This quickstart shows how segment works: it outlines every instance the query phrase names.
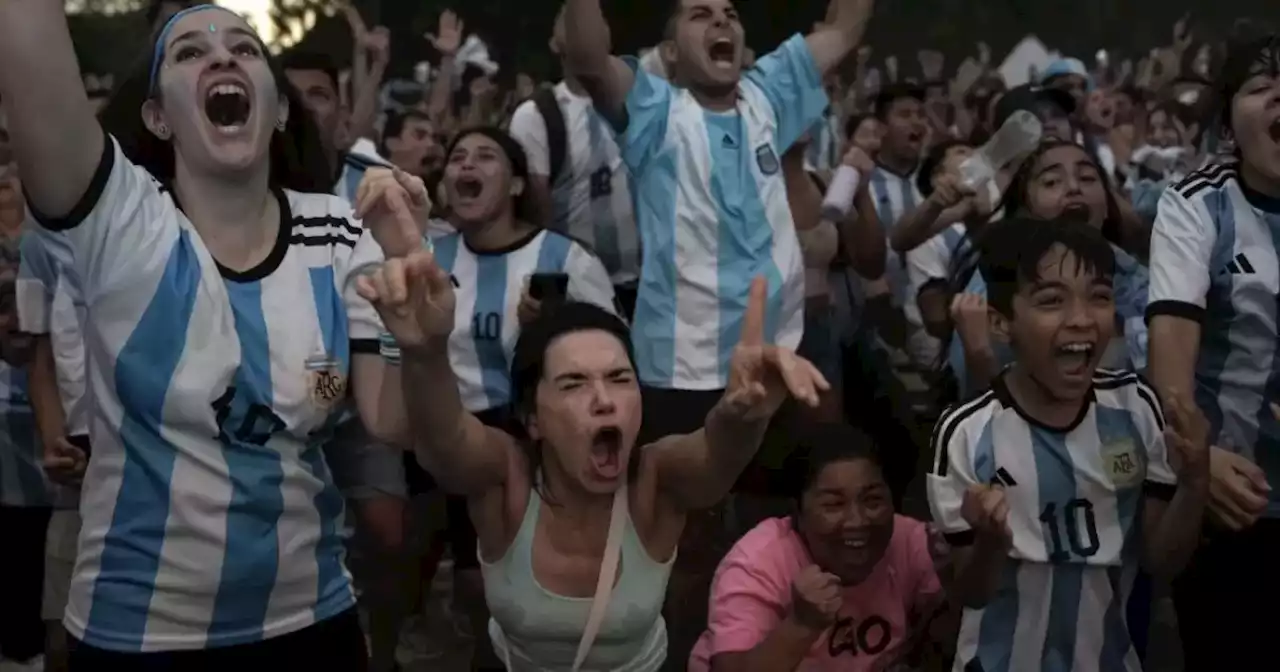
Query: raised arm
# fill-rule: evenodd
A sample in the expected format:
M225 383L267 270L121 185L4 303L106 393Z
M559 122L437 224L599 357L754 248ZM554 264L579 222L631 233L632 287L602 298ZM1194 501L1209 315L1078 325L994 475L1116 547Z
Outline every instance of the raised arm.
M722 398L709 414L703 429L692 434L669 437L652 446L650 453L658 476L659 488L674 500L676 506L685 510L708 508L726 496L759 447L770 419L789 395L812 407L818 406L818 394L830 389L830 385L811 363L786 349L764 344L766 281L758 277L752 284L743 322L741 338L732 355L728 385Z
M103 153L104 136L85 93L61 0L6 0L0 3L0 98L7 114L10 134L26 192L34 209L48 217L63 217L72 210L88 190Z
M635 73L625 62L611 54L611 38L610 29L600 6L600 0L567 0L563 13L564 28L563 55L568 73L577 78L587 90L597 110L618 130L626 127L626 98L635 80Z
M839 65L861 42L874 7L874 0L830 0L826 21L816 30L806 37L806 42L820 72L825 74Z
M448 356L448 341L454 325L455 300L451 277L435 263L433 255L422 243L430 201L421 180L397 170L370 169L358 190L356 213L385 255L385 261L355 270L354 286L358 296L375 310L386 333L381 335L382 371L366 365L356 381L356 399L363 421L377 439L412 449L423 466L451 493L474 496L505 483L516 446L511 436L486 427L464 409Z

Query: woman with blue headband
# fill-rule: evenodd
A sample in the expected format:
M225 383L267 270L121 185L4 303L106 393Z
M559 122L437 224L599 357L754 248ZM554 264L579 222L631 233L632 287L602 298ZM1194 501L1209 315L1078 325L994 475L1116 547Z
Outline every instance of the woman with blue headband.
M324 194L331 186L305 112L291 95L257 35L238 15L207 5L179 12L157 33L150 68L120 95L136 95L133 124L105 122L117 136L103 132L86 98L60 1L8 0L0 4L0 90L39 238L65 267L85 299L86 376L91 398L91 456L82 485L83 530L64 623L75 640L72 670L229 670L241 665L345 671L368 667L340 536L343 505L319 450L350 389L369 429L382 439L401 442L406 434L399 370L379 354L380 319L347 280L364 267L404 255L421 244L416 222L428 203L421 182L389 171L370 173L362 190L361 208L368 234L345 201Z

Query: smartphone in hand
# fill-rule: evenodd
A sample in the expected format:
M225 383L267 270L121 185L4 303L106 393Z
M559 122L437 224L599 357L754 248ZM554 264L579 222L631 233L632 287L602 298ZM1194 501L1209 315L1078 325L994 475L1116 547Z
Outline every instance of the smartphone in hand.
M540 302L553 304L562 303L567 300L568 275L564 273L535 273L530 276L529 291L530 297Z

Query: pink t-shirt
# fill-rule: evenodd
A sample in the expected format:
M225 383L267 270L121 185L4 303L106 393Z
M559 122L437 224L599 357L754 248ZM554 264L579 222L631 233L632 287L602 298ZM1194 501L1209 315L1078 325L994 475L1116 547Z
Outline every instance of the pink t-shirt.
M942 592L930 553L928 530L923 522L895 515L894 532L884 557L864 582L845 589L842 609L836 623L820 637L798 670L809 672L872 672L896 653L907 632L909 615L924 609ZM792 579L812 561L788 518L774 518L763 521L740 540L718 566L712 588L708 628L694 648L689 665L690 672L707 672L713 655L750 650L763 641L790 611Z

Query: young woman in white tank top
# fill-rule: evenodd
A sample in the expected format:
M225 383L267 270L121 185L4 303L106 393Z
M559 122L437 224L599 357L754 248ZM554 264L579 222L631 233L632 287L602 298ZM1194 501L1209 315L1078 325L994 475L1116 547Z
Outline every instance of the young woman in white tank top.
M425 250L389 262L375 273L360 279L358 289L377 307L396 343L417 442L416 456L445 489L466 496L477 532L495 648L511 670L597 670L646 672L659 669L666 656L666 635L660 614L668 573L688 512L711 506L726 495L757 449L768 422L788 394L812 406L830 385L810 363L788 350L764 344L765 281L754 282L740 342L734 351L728 388L702 430L634 450L641 423L641 399L625 324L604 309L570 302L546 314L522 331L513 359L511 385L519 427L511 433L485 426L462 408L445 345L454 323L455 299L451 282ZM617 578L594 640L581 664L574 666L600 576L616 568ZM615 565L604 558L615 500L627 508L613 521L620 534Z

